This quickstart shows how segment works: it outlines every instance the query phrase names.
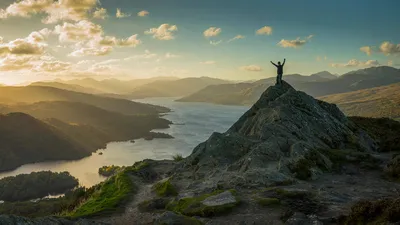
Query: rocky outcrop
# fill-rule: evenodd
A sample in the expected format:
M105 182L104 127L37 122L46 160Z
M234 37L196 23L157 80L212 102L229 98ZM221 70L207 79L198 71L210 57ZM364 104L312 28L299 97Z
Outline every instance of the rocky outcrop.
M331 164L329 158L318 152L312 152L321 149L342 149L349 148L369 152L375 151L377 146L372 138L354 126L340 110L335 105L317 100L303 92L297 91L284 81L282 86L272 86L267 89L256 103L225 133L213 133L207 141L198 145L184 163L184 169L192 168L195 179L208 178L210 185L222 185L228 187L270 185L291 180L296 176L293 170L297 165L312 155L314 163L328 168ZM310 166L311 175L315 176L322 173L321 169L316 166Z

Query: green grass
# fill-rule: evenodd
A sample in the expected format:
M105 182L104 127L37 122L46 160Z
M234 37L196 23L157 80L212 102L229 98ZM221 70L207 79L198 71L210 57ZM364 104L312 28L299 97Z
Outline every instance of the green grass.
M177 154L172 157L174 161L178 162L183 160L184 159L182 155L183 154Z
M188 216L195 216L210 217L219 215L230 212L233 208L239 204L239 200L235 203L228 204L216 206L207 206L202 203L202 201L209 197L225 192L223 190L219 190L208 194L202 195L197 197L189 198L185 198L175 201L169 203L166 208L169 210ZM228 190L235 196L236 196L235 190Z
M131 196L135 190L134 185L131 180L127 171L122 171L104 182L98 185L88 199L71 211L63 214L63 216L71 218L90 217L109 214L118 211L118 208L125 203L128 202Z
M158 196L163 197L170 196L174 196L178 195L178 193L174 186L171 183L169 179L167 181L163 182L156 183L153 187L153 189L157 194Z

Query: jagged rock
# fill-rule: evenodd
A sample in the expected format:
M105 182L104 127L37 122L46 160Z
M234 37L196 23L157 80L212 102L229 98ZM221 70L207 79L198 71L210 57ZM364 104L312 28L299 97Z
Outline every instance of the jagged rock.
M365 133L357 129L338 108L336 105L317 100L303 92L297 91L284 81L282 86L272 86L267 89L256 103L225 133L213 133L207 141L198 145L184 163L184 169L193 168L197 178L207 178L211 183L229 187L270 185L290 180L295 176L293 172L293 165L308 157L312 153L313 160L326 169L330 169L332 162L325 156L311 151L321 149L338 149L349 148L362 151L374 151L378 148L374 140ZM319 168L310 169L311 179L317 179L322 172Z
M18 216L6 215L0 215L0 224L9 225L45 225L43 224L50 225L109 225L108 223L104 223L102 222L85 220L83 219L76 221L69 220L61 218L52 217L38 218L32 219Z
M227 204L236 204L237 202L236 198L233 195L231 191L226 191L219 194L212 196L209 197L202 201L203 204L207 206L219 206Z
M164 213L156 220L154 224L157 225L201 225L202 223L196 219L194 218L181 215L168 211Z

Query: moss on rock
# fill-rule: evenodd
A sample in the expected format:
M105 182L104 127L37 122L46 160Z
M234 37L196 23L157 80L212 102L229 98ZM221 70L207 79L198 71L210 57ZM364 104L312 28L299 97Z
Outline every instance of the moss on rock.
M172 196L176 196L178 193L174 186L171 183L169 179L165 181L157 183L153 186L153 190L155 191L157 195L161 197Z
M234 207L238 205L240 201L236 197L236 192L233 190L229 190L229 191L235 199L235 201L226 204L214 205L206 205L203 201L213 196L216 196L220 194L226 192L221 190L208 194L202 195L197 197L189 198L185 198L175 201L173 201L167 205L167 209L188 216L197 216L208 217L217 216L231 211Z

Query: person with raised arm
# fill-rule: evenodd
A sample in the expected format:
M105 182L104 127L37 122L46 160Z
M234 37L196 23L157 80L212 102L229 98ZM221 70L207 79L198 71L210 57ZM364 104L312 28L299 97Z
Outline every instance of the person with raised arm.
M272 64L277 67L277 80L276 84L281 85L282 83L283 70L283 66L285 65L286 60L285 58L282 65L280 61L279 60L278 64L276 64L271 61Z

